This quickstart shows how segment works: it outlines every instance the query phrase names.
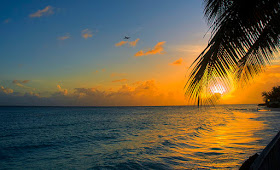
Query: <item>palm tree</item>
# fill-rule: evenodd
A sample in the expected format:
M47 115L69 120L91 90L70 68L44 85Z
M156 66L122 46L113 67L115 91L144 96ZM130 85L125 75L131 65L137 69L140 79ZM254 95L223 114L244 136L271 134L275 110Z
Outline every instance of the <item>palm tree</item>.
M210 89L213 85L222 83L225 88L229 89L234 82L248 83L250 80L263 71L266 65L270 64L279 48L280 22L280 0L204 0L205 7L204 12L211 30L211 37L206 48L202 52L193 63L191 67L192 69L188 80L185 87L185 93L189 99L197 101L201 100L205 104L209 104L216 99L212 97L208 97L213 93Z
M267 92L263 92L262 95L265 102L265 105L269 107L280 107L280 86L276 86L274 87L273 87L271 91Z

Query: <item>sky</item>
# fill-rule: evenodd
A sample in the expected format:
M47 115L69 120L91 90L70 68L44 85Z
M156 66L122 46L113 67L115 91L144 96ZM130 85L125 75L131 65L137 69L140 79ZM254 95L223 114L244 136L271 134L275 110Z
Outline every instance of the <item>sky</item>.
M203 2L196 0L179 0L175 1L149 0L134 1L126 0L119 1L109 0L96 1L88 0L77 1L71 0L63 1L47 0L28 0L22 1L11 0L9 1L0 1L0 54L1 58L0 67L0 105L86 106L129 106L172 105L186 105L190 104L184 95L184 87L189 71L189 67L194 60L206 46L209 38L209 28L203 15ZM276 63L268 68L267 72L256 79L250 86L250 90L234 89L221 97L220 104L257 103L262 102L261 92L269 90L274 85L279 84L280 67ZM126 35L130 39L123 39Z

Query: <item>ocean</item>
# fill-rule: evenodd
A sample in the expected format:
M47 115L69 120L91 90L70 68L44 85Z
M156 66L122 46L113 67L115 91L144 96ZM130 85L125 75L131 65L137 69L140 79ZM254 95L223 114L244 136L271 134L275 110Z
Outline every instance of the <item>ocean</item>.
M191 106L141 107L0 107L0 169L238 169L244 160L263 149L280 130L280 112L272 111L257 111L257 105L226 105L220 106L199 108Z

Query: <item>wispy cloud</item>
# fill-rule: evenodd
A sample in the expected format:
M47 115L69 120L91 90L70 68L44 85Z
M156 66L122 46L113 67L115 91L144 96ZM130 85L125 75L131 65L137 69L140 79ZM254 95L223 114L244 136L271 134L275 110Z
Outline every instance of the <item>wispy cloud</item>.
M35 88L27 86L26 84L27 84L31 81L29 80L13 80L12 83L17 86L24 89L31 90L31 92L37 89L35 89Z
M164 50L163 46L165 43L165 41L161 42L160 42L155 45L153 49L146 51L146 52L142 50L138 51L134 56L136 57L149 55L162 54Z
M22 83L24 84L30 82L30 80L23 80Z
M114 83L121 82L126 82L128 80L126 79L120 79L118 80L111 81Z
M13 80L12 83L20 87L24 87L23 83L24 84L25 84L31 81L29 80Z
M129 45L133 47L135 47L140 39L138 38L134 41L129 42Z
M54 14L53 8L54 9L52 6L46 6L44 9L40 10L39 10L36 12L29 15L30 18L34 18L39 17L46 16Z
M64 36L58 37L58 40L65 40L70 38L70 36L71 35L67 34Z
M115 44L116 47L122 46L128 43L128 41L121 41Z
M170 65L176 65L174 66L178 65L181 65L183 63L183 59L181 58L169 64Z
M87 39L93 37L93 35L97 32L99 31L95 30L94 32L89 29L85 29L83 30L82 30L81 34L83 38Z
M13 89L8 88L4 88L2 85L0 88L0 92L2 92L6 94L10 94L13 93Z
M115 44L116 47L118 47L122 46L126 44L129 44L129 46L134 47L135 47L140 39L138 38L134 41L121 41Z

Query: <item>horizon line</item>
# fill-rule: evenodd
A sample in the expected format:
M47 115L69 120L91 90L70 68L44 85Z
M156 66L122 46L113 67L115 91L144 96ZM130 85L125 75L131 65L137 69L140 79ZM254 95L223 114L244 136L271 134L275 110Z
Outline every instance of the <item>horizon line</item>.
M77 106L79 105L75 106L65 105L66 106L60 105L56 105L58 106L52 105L0 105L0 107L181 107L192 106L197 107L197 105L135 105L131 106L125 105L115 106L111 105L107 106ZM255 103L250 103L252 104L225 104L209 105L202 105L208 107L215 106L232 105L259 105Z

